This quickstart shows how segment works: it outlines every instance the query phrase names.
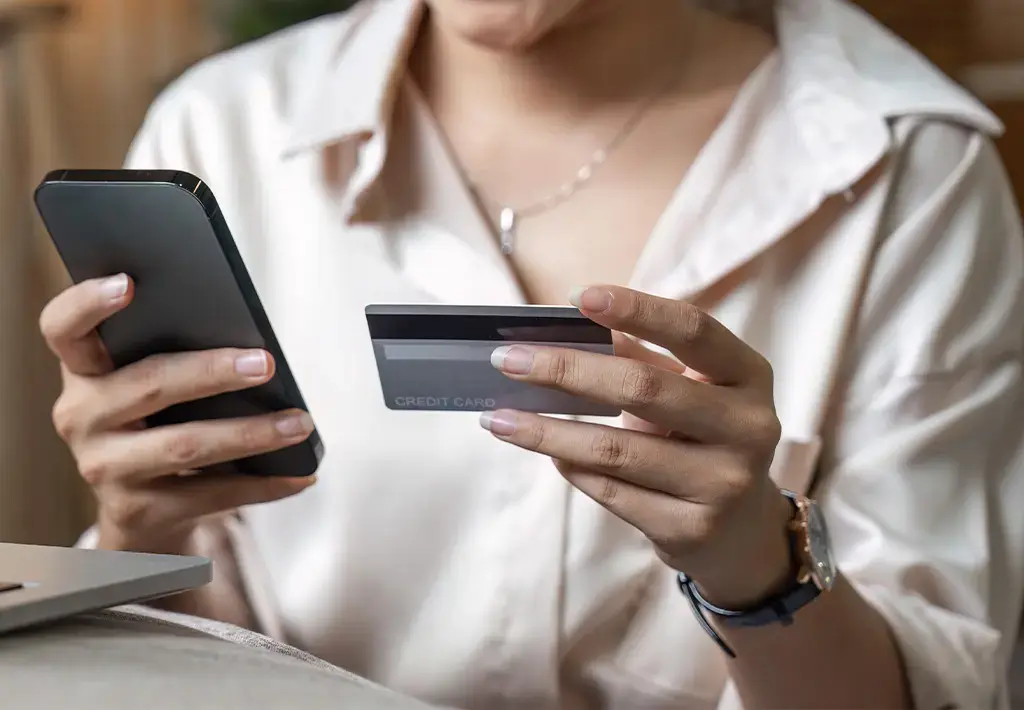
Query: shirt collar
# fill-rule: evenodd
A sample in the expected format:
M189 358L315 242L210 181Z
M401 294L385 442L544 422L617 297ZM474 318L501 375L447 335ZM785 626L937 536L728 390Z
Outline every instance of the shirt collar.
M398 93L397 89L405 73L407 61L423 12L422 0L368 0L349 10L350 20L339 34L336 44L318 56L310 56L309 78L300 90L289 114L284 153L286 157L350 139L377 133L386 125Z
M826 191L842 190L872 166L853 163L877 160L879 143L888 144L890 120L920 113L960 122L995 136L1004 130L999 120L978 101L922 58L918 53L845 0L776 0L776 24L789 112L812 158L835 166L832 175L823 177ZM335 44L310 60L308 80L301 89L289 115L285 156L360 137L381 133L387 124L423 12L423 0L370 0L356 5ZM848 157L860 153L862 161Z
M975 130L997 135L1003 131L1002 124L986 107L934 67L915 50L879 24L864 11L843 0L776 0L776 23L782 66L781 74L786 109L812 163L819 166L822 192L835 195L860 180L892 145L891 122L907 116L929 116L965 124Z

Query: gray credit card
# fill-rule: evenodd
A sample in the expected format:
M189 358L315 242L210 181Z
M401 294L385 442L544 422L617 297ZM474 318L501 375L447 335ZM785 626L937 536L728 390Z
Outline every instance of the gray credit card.
M386 407L395 410L424 411L480 411L508 409L540 413L586 416L618 416L622 410L571 395L510 379L495 369L490 362L492 352L503 345L528 344L570 348L605 354L614 354L610 330L589 320L574 308L539 306L461 306L418 304L414 305L369 305L365 311Z

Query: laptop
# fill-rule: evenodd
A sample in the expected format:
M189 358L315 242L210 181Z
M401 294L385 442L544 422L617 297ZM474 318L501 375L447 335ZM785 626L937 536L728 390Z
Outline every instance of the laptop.
M212 564L205 558L0 543L0 634L90 611L153 599L200 587L212 580Z

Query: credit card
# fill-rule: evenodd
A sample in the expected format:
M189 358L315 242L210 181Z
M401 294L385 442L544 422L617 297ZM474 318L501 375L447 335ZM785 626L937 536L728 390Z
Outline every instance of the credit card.
M574 308L541 306L460 306L425 304L399 305L368 305L365 310L385 404L389 409L411 411L481 411L508 409L549 414L614 417L621 413L621 409L508 378L490 365L491 354L498 347L517 344L563 347L613 355L612 335L608 329L589 320Z

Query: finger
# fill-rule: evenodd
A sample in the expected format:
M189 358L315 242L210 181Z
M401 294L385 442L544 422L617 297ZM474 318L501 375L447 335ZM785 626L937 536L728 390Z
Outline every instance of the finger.
M632 336L619 332L613 332L614 351L616 356L635 360L679 374L684 374L687 368L676 359L648 347Z
M611 286L595 286L583 290L571 299L585 315L602 325L666 348L684 364L705 375L716 384L734 386L770 382L770 368L761 356L714 318L698 308L682 301L661 298L629 289Z
M688 531L700 529L701 506L661 493L649 490L595 471L573 467L562 462L556 462L557 469L569 483L607 510L645 534L655 545L657 550L678 548L681 540L688 538Z
M521 448L546 455L574 467L592 470L626 483L693 502L705 504L724 500L743 491L750 482L750 475L739 456L718 448L707 447L609 426L553 418L507 410L501 410L482 415L481 424L499 438Z
M662 437L673 435L673 432L665 426L656 424L640 418L629 413L624 413L621 419L621 426L625 429Z
M271 502L295 495L309 488L316 483L316 475L297 478L278 477L233 476L215 477L201 475L184 479L168 480L172 484L167 487L167 506L169 513L179 519L188 516L198 518L252 505Z
M197 475L190 477L170 476L147 487L121 488L114 494L108 495L103 505L103 517L119 530L159 530L162 536L172 536L177 526L188 525L200 518L230 511L246 506L275 501L295 495L311 487L317 481L315 476L295 478L276 477L222 476Z
M101 374L112 369L112 363L96 332L96 328L105 320L128 305L133 297L133 283L124 273L107 278L85 281L68 288L48 303L40 317L39 327L48 345L70 373L87 376Z
M649 364L629 359L567 348L516 345L496 348L491 362L510 378L579 396L589 400L617 407L644 420L700 441L728 443L744 432L747 422L753 421L753 398L743 391L709 386Z
M93 438L87 447L77 452L80 473L91 486L100 486L115 482L130 485L191 469L200 470L210 466L284 448L305 440L313 430L313 423L308 414L294 409L279 413L254 417L194 422L129 432L118 432Z
M688 369L674 358L655 351L641 343L631 336L620 332L613 332L613 339L617 356L634 360L641 362L689 377L698 381L705 381L700 374ZM628 412L623 415L621 422L623 428L660 436L666 436L672 433L667 427L646 420Z
M93 408L83 415L88 420L82 424L88 431L101 431L114 429L139 420L179 403L194 401L222 393L246 389L265 383L273 377L275 364L269 353L259 350L221 349L205 351L157 355L127 366L100 378L85 382L76 397L84 403L83 409Z
M631 336L620 332L613 332L613 339L616 355L646 363L669 371L675 372L695 381L711 384L711 380L702 374L680 362L675 358L652 349Z

